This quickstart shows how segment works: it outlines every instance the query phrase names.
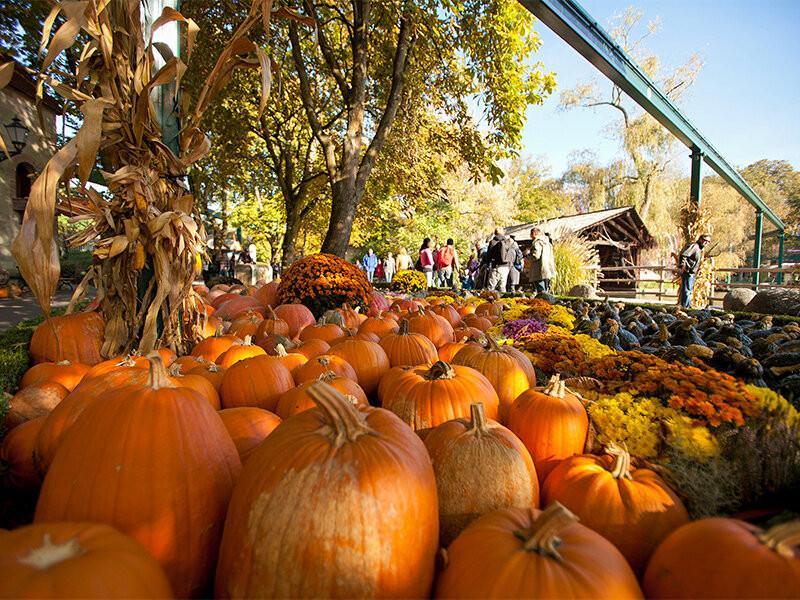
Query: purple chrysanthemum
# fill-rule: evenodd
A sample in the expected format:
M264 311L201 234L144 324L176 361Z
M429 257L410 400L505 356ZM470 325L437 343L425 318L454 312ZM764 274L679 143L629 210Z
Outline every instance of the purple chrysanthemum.
M507 337L517 340L535 333L543 333L547 331L548 327L546 323L537 319L519 319L505 324L503 328L503 334Z

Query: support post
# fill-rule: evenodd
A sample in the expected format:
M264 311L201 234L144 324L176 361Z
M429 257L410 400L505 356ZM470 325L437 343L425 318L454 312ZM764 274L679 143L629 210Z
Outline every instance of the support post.
M760 269L763 226L763 212L759 210L756 212L755 235L753 263L753 269ZM754 288L757 292L760 281L760 273L756 270L753 274L753 282Z
M690 197L695 206L699 206L701 199L702 177L702 167L703 153L696 147L694 147L690 156L692 161L691 176Z
M777 266L778 270L776 281L779 284L783 284L784 280L784 274L779 270L783 269L784 253L785 233L781 231L778 236L779 245L778 250Z

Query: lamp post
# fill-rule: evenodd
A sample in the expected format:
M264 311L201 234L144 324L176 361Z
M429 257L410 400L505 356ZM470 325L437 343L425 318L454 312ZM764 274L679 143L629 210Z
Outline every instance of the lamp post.
M6 130L8 139L10 140L12 148L8 150L8 154L0 152L0 162L17 155L20 154L26 145L29 132L29 128L24 125L17 116L14 116L11 121L4 126Z

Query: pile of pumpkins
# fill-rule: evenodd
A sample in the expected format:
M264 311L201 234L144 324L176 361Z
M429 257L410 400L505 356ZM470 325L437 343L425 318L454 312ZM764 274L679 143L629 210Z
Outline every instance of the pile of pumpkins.
M276 305L275 283L256 289L198 289L206 301L207 336L185 357L163 348L146 357L100 358L102 319L96 312L59 317L37 329L30 348L35 361L11 402L2 449L7 487L40 488L33 524L0 533L0 597L378 597L800 597L800 523L790 523L764 531L737 519L715 518L691 522L677 494L654 471L635 467L625 448L610 446L603 455L584 454L589 424L584 404L558 377L539 383L527 356L483 334L506 308L499 302L474 303L376 297L366 315L345 306L316 319L303 305Z

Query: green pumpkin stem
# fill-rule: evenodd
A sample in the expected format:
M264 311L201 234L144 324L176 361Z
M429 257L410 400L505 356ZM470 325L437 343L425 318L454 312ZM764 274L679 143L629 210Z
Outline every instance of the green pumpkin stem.
M766 531L757 534L758 539L765 545L782 556L788 559L795 559L795 552L793 547L800 545L800 520L795 520L774 526Z
M451 365L444 361L437 361L430 368L425 375L425 378L429 380L447 380L452 379L456 376L455 371Z
M365 423L365 416L357 410L353 404L341 393L326 383L322 382L316 382L307 388L308 394L322 412L333 433L333 445L338 448L347 442L353 442L363 435L376 433Z
M517 537L524 539L524 550L531 552L536 552L560 561L561 557L557 549L561 542L558 534L567 526L580 519L560 503L556 501L543 511L539 515L529 530L516 533Z

